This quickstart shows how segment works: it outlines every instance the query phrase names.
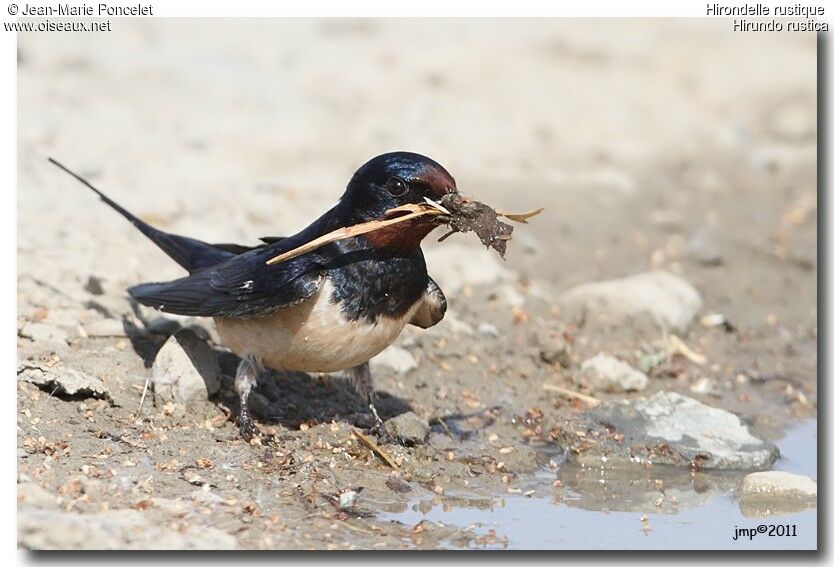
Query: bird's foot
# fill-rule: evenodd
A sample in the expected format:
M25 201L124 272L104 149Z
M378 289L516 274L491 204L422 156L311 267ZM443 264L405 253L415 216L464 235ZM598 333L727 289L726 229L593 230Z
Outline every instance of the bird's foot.
M383 420L380 417L373 403L368 404L368 408L370 411L373 424L370 429L370 432L376 434L382 433Z
M246 442L251 443L254 439L260 440L261 432L259 428L255 424L248 412L249 411L242 411L238 419L238 425L241 436Z
M398 444L397 439L388 433L383 427L383 421L380 417L374 405L370 403L369 408L371 411L373 421L373 425L369 428L369 432L377 437L381 443L390 444Z

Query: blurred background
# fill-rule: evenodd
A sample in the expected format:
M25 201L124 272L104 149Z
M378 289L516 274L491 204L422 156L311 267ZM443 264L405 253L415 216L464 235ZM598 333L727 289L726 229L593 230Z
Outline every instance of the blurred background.
M165 229L215 241L253 242L257 236L294 233L338 198L352 172L370 157L394 149L428 154L452 171L461 190L501 207L520 210L544 206L547 214L516 233L520 244L508 257L510 267L550 281L558 291L577 283L660 267L685 276L704 294L708 305L740 324L756 326L776 321L792 336L816 331L816 43L814 35L733 33L719 20L584 20L303 19L297 20L117 20L110 34L21 34L19 45L19 226L21 271L73 278L81 258L93 273L107 272L125 282L176 276L179 269L44 160L50 154L89 175L125 205ZM806 371L816 369L815 345L805 353Z
M680 260L694 236L704 248L722 243L740 253L730 266L738 290L770 285L777 289L761 291L773 308L795 309L796 292L785 302L784 277L767 284L750 264L772 253L813 264L816 231L787 232L791 207L814 209L816 149L816 64L814 35L731 33L723 22L712 20L190 20L116 21L110 34L21 34L19 53L19 146L22 261L28 247L47 242L74 221L73 249L99 240L103 229L119 251L141 240L43 163L50 154L89 174L140 213L158 215L168 229L220 240L250 240L261 234L294 232L337 198L354 169L374 155L391 150L412 150L436 158L452 172L462 190L511 209L547 206L549 214L524 232L546 243L536 267L562 285ZM806 317L815 302L812 274L798 279ZM135 270L156 252L145 246L135 246ZM37 217L62 220L56 223L34 222Z

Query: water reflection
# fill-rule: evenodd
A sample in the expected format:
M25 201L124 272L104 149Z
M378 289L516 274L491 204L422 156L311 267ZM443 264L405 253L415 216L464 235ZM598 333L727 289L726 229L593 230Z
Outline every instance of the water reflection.
M637 467L625 470L599 469L561 463L555 468L544 468L517 494L490 497L447 495L416 499L380 515L380 519L387 519L413 525L426 520L470 529L473 539L458 538L448 546L501 547L526 549L816 549L817 511L797 508L761 509L740 504L736 495L744 476L742 472L704 472L684 471L671 467ZM816 477L816 420L810 420L790 429L778 444L782 457L774 468ZM763 514L792 514L784 520L796 526L797 537L788 538L762 537L749 541L732 539L736 528L758 526L755 520ZM497 534L497 538L476 537L486 533Z
M558 476L567 494L561 499L566 505L592 511L650 511L658 513L677 513L684 509L705 505L710 499L734 491L740 484L744 474L736 472L714 473L682 471L672 467L655 466L613 470L583 467L575 465L563 465L559 471Z

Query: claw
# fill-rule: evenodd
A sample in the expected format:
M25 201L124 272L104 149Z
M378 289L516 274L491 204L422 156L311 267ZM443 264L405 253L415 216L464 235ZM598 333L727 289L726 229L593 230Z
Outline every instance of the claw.
M239 418L238 424L240 433L242 437L246 442L251 442L254 438L259 438L261 433L259 429L255 424L247 412L242 412Z
M374 423L369 430L369 432L377 436L380 442L387 444L401 444L397 439L386 432L383 428L383 423L384 423L378 414L374 404L369 404L369 407L372 413Z

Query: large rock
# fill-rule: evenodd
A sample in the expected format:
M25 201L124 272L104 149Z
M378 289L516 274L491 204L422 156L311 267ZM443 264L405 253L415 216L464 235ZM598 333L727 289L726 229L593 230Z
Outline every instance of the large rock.
M81 398L111 399L109 391L100 379L84 372L61 365L50 366L34 362L19 362L17 369L18 379L24 381L35 384L42 389L60 397Z
M774 514L781 514L792 513L815 507L817 499L817 483L807 476L781 471L767 471L748 474L742 481L740 505L743 514L747 516L764 516Z
M624 392L641 391L645 389L648 383L648 378L645 374L614 357L600 352L594 357L583 362L581 366L581 375L592 389L596 391L613 392Z
M193 410L205 404L208 399L220 390L222 381L221 371L216 355L210 347L191 330L181 330L169 338L157 355L152 368L152 376L156 402L160 405L173 401L187 410Z
M710 407L683 395L661 391L647 399L604 403L578 417L553 433L568 454L568 460L590 466L621 467L633 465L659 464L704 469L724 469L751 470L767 468L778 456L778 450L772 443L754 436L735 414L719 409Z
M577 310L583 312L589 318L610 318L614 320L626 320L649 316L660 326L674 332L684 332L690 325L696 315L703 307L703 301L697 290L683 279L664 271L652 271L618 279L579 285L561 294L557 302L567 310Z

